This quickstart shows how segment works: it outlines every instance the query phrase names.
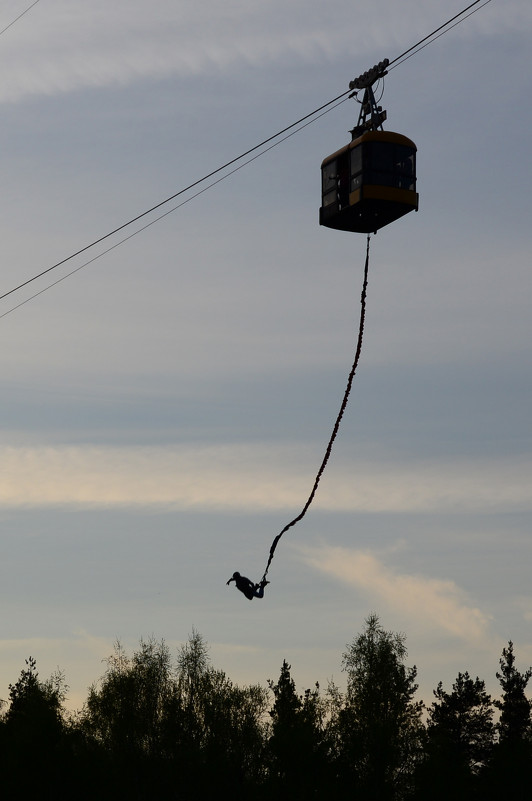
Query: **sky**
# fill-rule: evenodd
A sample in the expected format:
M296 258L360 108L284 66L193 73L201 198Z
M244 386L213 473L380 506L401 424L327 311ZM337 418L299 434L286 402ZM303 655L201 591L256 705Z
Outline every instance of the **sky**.
M79 709L118 639L131 654L141 639L164 639L174 653L195 629L206 639L213 664L238 683L267 684L288 660L298 689L333 681L343 687L342 654L375 611L384 629L406 635L407 664L418 666L419 696L429 702L440 679L448 691L459 671L479 676L496 695L500 651L511 638L520 670L532 664L532 541L531 337L530 127L532 5L526 0L495 0L389 73L384 82L385 128L409 136L418 146L419 209L371 237L365 334L360 365L333 452L311 508L278 544L264 599L249 602L226 581L236 570L258 582L263 573L272 539L304 508L341 403L356 344L366 238L318 226L321 160L348 142L359 112L356 100L346 100L300 132L111 251L102 253L157 216L147 218L0 301L2 395L0 401L0 491L1 559L0 699L32 655L43 679L59 668L66 675L69 708ZM79 250L346 91L351 80L386 57L391 61L466 6L454 0L255 0L249 1L119 0L42 0L9 27L30 3L6 0L0 10L1 295ZM104 255L33 299L29 298L100 254Z

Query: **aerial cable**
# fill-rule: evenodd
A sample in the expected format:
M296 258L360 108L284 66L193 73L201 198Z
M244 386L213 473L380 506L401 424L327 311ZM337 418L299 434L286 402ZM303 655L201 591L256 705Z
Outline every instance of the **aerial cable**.
M349 98L345 97L338 103L300 126L269 146L222 176L196 192L175 206L161 214L149 222L96 255L76 268L1 314L0 319L10 314L50 289L78 272L142 232L146 230L157 222L166 217L243 168L310 125L318 119L348 100Z
M431 33L424 37L416 44L409 48L393 60L389 62L388 71L393 69L419 52L478 11L492 0L476 0L472 4L467 7L437 28ZM481 2L483 3L478 8L473 8ZM468 10L470 13L464 16Z
M341 406L334 425L333 430L326 449L324 457L315 478L311 492L301 512L283 528L273 541L270 549L268 561L261 581L265 581L279 541L284 534L304 517L314 498L320 481L329 460L332 450L349 398L355 373L359 362L361 351L365 320L367 286L368 280L370 237L368 233L361 302L361 306L358 336L354 361L348 379Z
M335 103L350 94L351 90L349 89L283 129L182 189L85 246L1 295L0 300L5 298L99 244L142 219L178 197L182 195L241 160L252 153L281 136ZM432 42L436 34L442 35L451 29L449 25L454 22L453 27L466 19L463 15L483 1L477 0L471 4L402 53L389 63L389 68L393 68L401 63ZM3 30L8 28L35 5L39 1L37 0ZM467 17L487 4L492 0L484 0L481 6L468 14ZM74 270L69 275L74 274L78 270ZM49 288L60 282L54 282ZM18 304L13 310L24 304ZM32 298L42 293L38 292ZM127 236L123 241L131 238ZM161 215L159 219L167 215Z
M87 245L1 295L0 300L5 298L85 252L147 216L173 200L201 184L271 142L310 118L314 117L327 108L348 95L349 89L303 117L234 158L160 202Z
M0 36L4 33L10 28L36 5L40 0L36 0L22 12L10 23L2 29L0 31Z

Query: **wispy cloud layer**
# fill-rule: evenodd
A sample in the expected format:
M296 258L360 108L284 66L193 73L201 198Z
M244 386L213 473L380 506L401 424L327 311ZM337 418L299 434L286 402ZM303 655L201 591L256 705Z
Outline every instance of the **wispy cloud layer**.
M453 581L436 579L419 575L411 575L392 570L373 554L367 551L354 550L338 547L300 548L306 562L319 571L351 585L362 591L377 608L392 609L410 621L431 631L438 629L447 635L478 644L482 642L488 634L489 617L473 605L468 597Z
M5 447L0 450L0 504L5 507L70 505L81 507L140 506L163 505L178 509L262 510L295 509L302 507L310 491L321 455L296 447L248 443L238 445L166 447ZM531 464L517 459L474 462L393 464L386 461L334 464L320 486L315 502L317 508L339 511L379 512L476 511L530 509Z
M390 7L388 3L363 1L355 8L345 0L312 6L302 0L294 0L289 4L274 0L260 0L251 4L237 1L221 3L209 0L199 3L158 1L147 4L136 0L116 0L111 4L97 0L88 4L77 4L74 10L67 0L51 0L39 5L8 31L1 43L0 62L4 61L2 73L10 79L3 81L0 100L15 100L28 95L49 95L91 86L105 86L128 83L142 77L184 76L194 74L206 74L236 66L293 61L303 63L382 48L397 50L392 57L446 19L449 12L448 4L441 2L422 8L411 0ZM515 1L505 8L503 20L490 7L467 23L468 30L491 30L495 24L524 27L531 22L530 8ZM14 11L4 22L8 24L15 15Z

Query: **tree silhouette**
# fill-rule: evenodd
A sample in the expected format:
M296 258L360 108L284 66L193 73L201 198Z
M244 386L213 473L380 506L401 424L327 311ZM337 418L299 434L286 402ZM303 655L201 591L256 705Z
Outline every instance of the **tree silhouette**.
M486 776L484 797L488 799L510 797L515 801L527 801L530 797L530 775L532 768L532 746L531 703L524 694L532 673L532 667L521 673L516 668L512 641L508 641L508 648L503 648L500 664L500 672L495 673L503 690L501 699L494 700L495 705L500 711L500 718L496 726L498 741L494 749L491 766Z
M532 764L531 704L526 694L532 668L518 671L512 641L503 649L496 675L501 685L501 697L492 703L482 680L460 672L449 693L439 683L424 727L421 721L423 704L416 700L416 668L404 665L407 654L404 635L385 631L374 613L366 619L364 629L346 648L341 665L348 676L345 694L331 682L323 698L318 685L299 694L288 662L284 659L278 680L267 685L236 686L223 671L212 667L206 643L196 630L173 656L165 641L142 640L131 656L117 642L101 679L90 687L86 703L80 713L67 715L64 705L67 689L60 671L47 680L39 679L35 659L29 657L17 681L9 686L9 701L0 703L0 770L2 797L7 800L122 801L211 799L213 795L297 801L342 794L366 801L501 801L529 801ZM500 711L500 721L493 723L494 707Z
M194 630L187 643L180 648L174 664L165 642L141 642L140 648L130 659L118 643L108 661L105 675L99 683L91 687L83 718L85 730L108 757L108 784L114 788L113 793L132 793L135 798L204 798L232 787L249 787L263 772L263 736L261 720L266 708L266 691L259 687L236 688L223 672L211 667L206 644L201 636Z
M146 641L141 640L139 648L130 659L121 644L117 642L113 653L106 661L106 669L103 677L89 688L89 695L82 714L81 727L98 751L93 756L105 778L110 797L120 790L144 798L148 792L161 791L167 786L168 766L161 748L161 721L167 701L172 691L172 672L170 652L164 641L158 642L152 639Z
M532 668L528 668L523 674L516 669L512 641L508 641L508 648L503 648L500 664L501 672L497 672L496 676L503 690L502 699L493 701L495 705L501 712L500 718L497 727L500 742L512 745L527 738L531 732L531 703L525 695L525 690L532 675Z
M345 704L337 715L336 725L338 729L337 743L339 764L346 788L358 790L361 798L371 801L383 801L406 798L409 793L413 772L420 755L422 733L421 712L424 704L413 700L418 687L415 681L417 672L415 667L407 668L404 663L407 654L404 635L385 631L381 626L377 615L373 614L365 620L365 629L349 646L343 657L343 667L348 677Z
M493 745L494 727L492 722L493 708L490 696L485 692L485 683L477 677L473 680L466 671L458 674L451 693L446 693L441 681L434 693L436 700L429 709L427 759L420 773L419 788L419 798L426 798L429 791L432 799L452 799L469 801L480 793L478 777L490 758Z
M320 698L319 685L316 683L314 690L307 689L302 696L297 694L294 680L291 676L291 667L284 659L278 682L268 681L270 689L274 696L274 703L269 713L271 720L271 734L268 742L270 758L269 762L270 788L276 798L306 799L323 794L327 780L327 768L325 734L323 722L324 705Z
M64 738L63 705L67 689L60 671L47 680L40 681L35 659L31 656L24 661L26 665L15 684L9 684L9 705L4 717L2 730L1 766L2 784L6 799L27 799L33 795L45 799L55 797L60 784L59 763L63 753Z
M267 692L259 686L237 687L223 672L211 666L206 643L200 634L193 630L188 642L179 649L175 674L175 688L167 707L164 723L164 748L166 753L172 754L179 786L185 796L207 797L214 793L245 792L260 782L263 775L264 742L262 720L266 707Z

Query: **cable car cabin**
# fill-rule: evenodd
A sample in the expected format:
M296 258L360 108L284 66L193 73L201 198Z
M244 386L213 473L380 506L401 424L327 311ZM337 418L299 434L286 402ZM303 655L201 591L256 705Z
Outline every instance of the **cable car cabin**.
M346 146L322 161L322 205L320 209L320 224L331 228L354 232L369 233L374 232L409 212L418 209L418 195L416 191L416 145L403 135L388 131L370 130L356 138Z

